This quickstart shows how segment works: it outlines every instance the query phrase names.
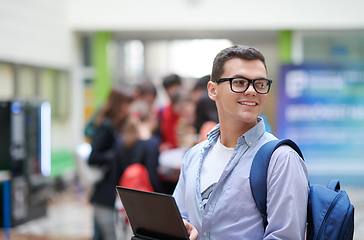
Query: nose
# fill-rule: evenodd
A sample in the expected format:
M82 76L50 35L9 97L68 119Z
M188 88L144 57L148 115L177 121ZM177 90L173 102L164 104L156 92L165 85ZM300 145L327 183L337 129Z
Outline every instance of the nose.
M256 92L253 86L253 83L250 83L248 87L248 88L244 93L248 95L256 95Z

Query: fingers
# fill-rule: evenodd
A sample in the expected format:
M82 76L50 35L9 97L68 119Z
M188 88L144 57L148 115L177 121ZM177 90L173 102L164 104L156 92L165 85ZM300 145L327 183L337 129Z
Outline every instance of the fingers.
M189 239L192 240L196 240L197 239L199 235L197 229L195 228L193 228L189 234Z
M195 240L197 239L199 235L197 230L192 224L187 221L183 219L183 222L186 228L190 240Z

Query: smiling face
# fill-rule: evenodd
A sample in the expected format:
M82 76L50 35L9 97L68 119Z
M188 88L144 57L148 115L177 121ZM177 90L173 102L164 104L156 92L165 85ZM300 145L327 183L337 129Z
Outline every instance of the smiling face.
M257 119L263 110L267 99L267 94L260 94L255 91L252 85L243 93L236 93L230 90L230 81L223 82L218 84L210 81L208 85L209 94L210 98L216 102L218 111L220 124L227 124L225 126L240 127L246 131L257 124ZM233 58L225 62L223 69L224 70L221 78L242 77L251 79L266 78L266 68L260 60L246 60L238 58Z

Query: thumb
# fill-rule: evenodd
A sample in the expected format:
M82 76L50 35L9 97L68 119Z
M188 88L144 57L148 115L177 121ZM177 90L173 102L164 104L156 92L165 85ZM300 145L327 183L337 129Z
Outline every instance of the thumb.
M199 235L197 230L192 224L187 221L183 219L183 222L186 228L190 240L195 240L197 239Z

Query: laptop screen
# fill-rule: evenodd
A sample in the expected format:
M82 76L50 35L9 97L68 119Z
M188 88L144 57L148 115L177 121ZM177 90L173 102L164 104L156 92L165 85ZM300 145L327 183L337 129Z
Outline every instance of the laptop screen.
M133 232L136 236L144 236L150 238L165 240L188 240L189 238L186 229L184 225L174 198L170 195L151 192L148 192L116 186L116 189L119 195L132 228Z

